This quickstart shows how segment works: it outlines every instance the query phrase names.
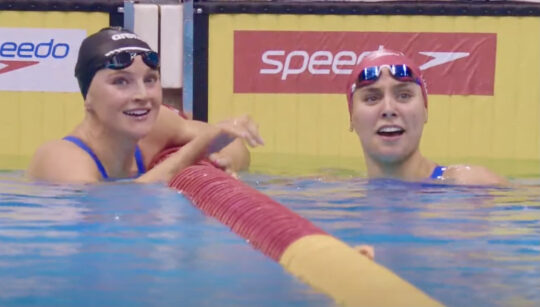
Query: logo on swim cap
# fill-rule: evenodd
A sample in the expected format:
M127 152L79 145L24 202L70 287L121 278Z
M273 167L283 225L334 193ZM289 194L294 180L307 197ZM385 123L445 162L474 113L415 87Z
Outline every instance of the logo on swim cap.
M120 34L116 34L112 35L111 39L115 41L125 39L139 39L139 38L136 34L130 33L118 33Z
M141 39L134 33L126 29L115 27L107 27L89 36L81 43L75 71L83 97L85 97L90 86L91 81L98 70L105 68L110 56L123 51L131 52L136 51L151 51L150 47L146 42Z
M378 50L370 52L369 53L367 56L367 58L372 58L370 59L386 56L397 56L404 57L405 55L404 53L397 51L387 49L382 45L380 45Z

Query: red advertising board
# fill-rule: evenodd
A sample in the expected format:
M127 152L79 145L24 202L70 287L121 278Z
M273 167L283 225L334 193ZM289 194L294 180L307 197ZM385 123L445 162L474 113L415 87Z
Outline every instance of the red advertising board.
M364 56L382 46L403 52L414 60L421 68L428 85L428 92L432 94L455 95L493 95L494 87L496 44L497 37L495 33L444 33L422 32L359 32L283 31L234 31L234 93L343 93L347 79L353 68Z

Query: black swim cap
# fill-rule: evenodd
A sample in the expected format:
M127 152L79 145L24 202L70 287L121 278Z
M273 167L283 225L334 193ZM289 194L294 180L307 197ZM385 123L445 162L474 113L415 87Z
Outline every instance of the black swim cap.
M78 80L79 86L84 99L85 99L91 82L97 71L104 68L110 56L122 51L151 51L150 46L131 31L120 27L110 27L103 29L96 33L91 35L84 39L80 47L77 62L75 68L75 76Z

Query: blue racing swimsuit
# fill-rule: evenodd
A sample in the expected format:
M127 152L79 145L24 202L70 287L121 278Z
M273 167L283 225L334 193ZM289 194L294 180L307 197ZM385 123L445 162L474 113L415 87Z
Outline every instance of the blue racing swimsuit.
M85 151L91 156L95 163L104 180L115 180L109 177L103 165L99 159L91 149L91 148L86 145L81 139L73 136L67 136L62 139L69 141L73 143ZM140 148L136 145L135 154L135 158L138 170L137 177L141 175L145 172L145 168Z
M429 178L430 179L435 179L435 180L439 179L443 179L442 177L447 168L444 166L436 166L433 171Z

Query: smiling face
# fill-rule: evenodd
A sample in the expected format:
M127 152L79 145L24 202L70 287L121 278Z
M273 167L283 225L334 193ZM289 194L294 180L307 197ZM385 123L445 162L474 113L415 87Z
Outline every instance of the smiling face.
M392 164L402 162L419 151L419 145L424 125L427 120L427 109L425 105L421 87L413 82L403 82L395 80L390 74L387 68L383 68L379 79L375 82L357 89L354 93L352 98L351 123L353 128L359 136L367 161Z
M119 133L134 139L140 139L150 132L156 120L162 99L162 91L159 73L146 65L142 60L141 56L136 56L132 64L126 68L120 70L102 69L97 72L91 82L85 102L85 106L88 114L103 127L113 132Z

